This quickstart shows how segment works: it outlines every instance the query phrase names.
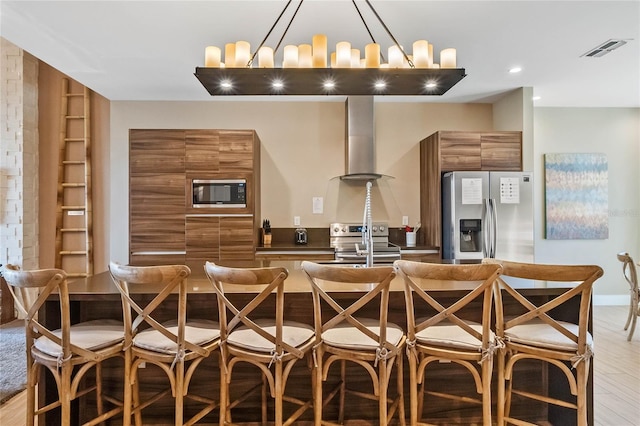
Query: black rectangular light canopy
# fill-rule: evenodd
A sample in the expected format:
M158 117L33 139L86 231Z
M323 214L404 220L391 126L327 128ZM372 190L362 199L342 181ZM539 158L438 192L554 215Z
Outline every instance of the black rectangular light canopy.
M212 96L291 95L405 95L409 96L430 95L441 96L466 76L465 69L413 68L292 68L222 68L196 67L195 75Z

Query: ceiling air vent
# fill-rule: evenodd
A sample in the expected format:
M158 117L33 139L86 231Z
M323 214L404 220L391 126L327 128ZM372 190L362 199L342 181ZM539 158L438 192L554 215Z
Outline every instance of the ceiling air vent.
M581 57L601 57L622 46L627 43L625 40L617 39L610 39L605 42L594 48L581 55Z

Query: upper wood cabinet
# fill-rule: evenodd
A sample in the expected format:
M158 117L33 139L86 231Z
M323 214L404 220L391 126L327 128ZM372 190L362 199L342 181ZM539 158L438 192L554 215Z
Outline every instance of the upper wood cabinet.
M420 214L423 233L420 237L422 245L441 247L441 177L443 172L454 171L522 171L522 132L516 131L475 132L461 131L439 131L422 140L420 144Z
M474 132L452 131L440 131L425 139L429 143L439 147L441 162L441 171L460 171L464 170L475 171L481 170L494 171L518 171L522 169L522 132Z

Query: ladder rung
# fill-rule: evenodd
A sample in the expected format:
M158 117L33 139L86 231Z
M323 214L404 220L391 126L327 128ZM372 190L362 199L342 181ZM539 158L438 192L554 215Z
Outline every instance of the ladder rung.
M61 206L62 210L83 210L87 207L83 206Z
M83 115L66 115L68 116L64 116L68 119L83 119L86 117Z
M71 160L66 160L62 162L64 163L62 164L67 165L84 165L85 163L85 161Z
M64 228L59 231L63 232L85 232L86 230L86 228Z
M61 251L60 254L63 255L86 255L87 253L87 251Z
M62 186L65 187L72 187L70 188L79 187L84 187L85 185L85 183L63 183Z
M84 142L85 140L85 138L65 138L65 141L68 142Z

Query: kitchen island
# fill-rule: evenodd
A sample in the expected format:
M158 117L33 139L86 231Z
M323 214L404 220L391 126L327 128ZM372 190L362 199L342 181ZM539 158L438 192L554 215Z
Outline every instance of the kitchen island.
M120 296L112 282L108 271L87 278L77 279L69 284L73 322L107 318L122 319ZM289 270L289 276L285 282L286 306L285 318L312 324L313 314L310 287L298 261L273 261L269 262L271 266L283 266ZM211 284L205 277L202 264L194 264L188 282L188 313L191 318L208 318L217 320L216 303ZM425 418L434 423L469 425L481 419L481 406L460 406L448 402L425 405ZM440 364L430 372L428 386L437 389L474 393L473 385L466 373L449 364ZM512 409L524 413L530 421L567 425L574 424L573 410L547 410L533 404L523 404L516 400ZM536 365L525 365L523 373L531 376L531 387L543 382L551 395L567 394L568 390L555 371ZM216 355L202 363L192 385L198 393L208 392L217 398L219 377ZM402 280L396 277L391 284L389 320L406 327L405 305ZM310 372L303 363L298 363L288 384L287 392L310 398ZM104 366L106 392L117 393L122 389L122 366L120 361L116 360ZM144 413L145 424L166 424L166 419L172 419L172 401L168 399L159 402L154 409ZM368 404L359 402L350 406L350 416L363 420L365 424L377 424L375 402ZM250 424L259 420L260 400L249 401L249 408L234 413L234 421ZM52 295L40 317L49 326L56 326L58 307L56 297ZM524 290L529 297L545 300L562 291L556 288L532 288ZM148 368L140 371L141 383L145 386L165 380L163 376ZM51 400L55 392L54 384L48 376L39 390L41 400ZM439 292L438 300L457 299L462 293L462 287L458 289L433 288ZM81 401L74 413L79 423L84 413L94 410L91 401ZM135 289L134 298L147 299L152 298L156 291L150 286ZM339 299L345 301L357 299L357 291L352 288L338 288ZM241 371L241 382L256 382L259 378L254 370ZM563 314L566 320L577 318L579 307L577 301ZM588 405L590 424L593 420L592 373L589 382L589 400ZM251 290L230 294L230 298L249 301L252 297ZM216 410L203 420L203 424L217 424L217 415ZM42 419L40 424L56 424L55 413ZM300 425L312 420L312 411L304 414ZM246 263L227 266L262 266L261 262ZM368 380L359 381L357 373L354 382L358 385L367 386ZM330 416L336 411L334 406L326 406L326 413ZM515 306L505 297L505 311ZM408 408L408 389L405 393ZM495 380L493 385L495 402ZM190 411L192 407L187 406L186 411Z

